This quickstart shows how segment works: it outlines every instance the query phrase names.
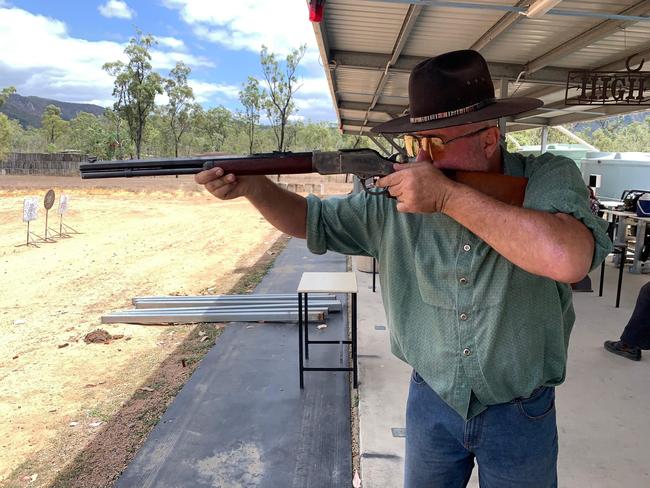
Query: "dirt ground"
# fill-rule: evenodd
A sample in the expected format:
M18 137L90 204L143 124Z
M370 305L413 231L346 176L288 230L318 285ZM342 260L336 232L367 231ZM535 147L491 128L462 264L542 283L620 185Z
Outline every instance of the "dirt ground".
M102 313L130 308L134 296L241 292L252 289L287 240L265 222L246 201L218 202L194 183L192 177L169 177L105 180L27 176L0 176L0 335L0 487L83 486L91 487L110 486L137 450L166 407L218 336L219 326L209 324L168 326L100 325ZM56 190L57 198L49 217L49 227L59 230L58 208L59 194L67 194L71 200L63 222L80 233L37 247L15 247L25 241L26 226L22 221L23 198L36 195L40 203L48 188ZM108 344L84 342L84 336L99 327L119 337ZM32 232L44 235L45 213L41 203L38 220L32 223ZM325 191L342 194L351 185L332 180Z

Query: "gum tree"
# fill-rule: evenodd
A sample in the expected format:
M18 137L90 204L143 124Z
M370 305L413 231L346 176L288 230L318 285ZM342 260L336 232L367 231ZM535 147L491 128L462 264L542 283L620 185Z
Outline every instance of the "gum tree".
M135 37L131 38L129 44L124 51L128 58L128 62L117 61L104 64L103 69L115 77L113 95L116 99L114 110L127 121L130 137L135 146L136 156L140 159L143 134L148 117L153 110L156 95L163 93L161 76L152 70L150 50L155 43L154 37L150 35L144 35L138 30Z
M277 150L283 152L287 148L286 134L289 117L296 112L295 104L293 100L294 94L299 88L296 75L296 70L306 51L306 44L292 50L283 63L277 60L275 54L269 52L266 46L262 46L260 57L263 74L266 81L268 92L268 99L265 105L267 115L273 129L277 144Z

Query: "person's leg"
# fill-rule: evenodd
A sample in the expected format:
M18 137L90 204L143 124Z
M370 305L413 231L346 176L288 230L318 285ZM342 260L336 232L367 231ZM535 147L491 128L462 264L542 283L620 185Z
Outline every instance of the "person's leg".
M467 485L473 466L473 454L463 447L462 439L465 421L435 393L417 373L413 372L410 384L406 415L406 448L404 488L461 488Z
M528 399L518 399L508 403L490 406L480 414L482 418L480 433L476 435L477 440L474 449L479 471L480 488L557 488L557 466L558 444L555 409L555 390L551 387L542 387L534 392Z
M630 346L634 346L643 349L650 349L650 282L641 287L633 313L621 336L621 341Z

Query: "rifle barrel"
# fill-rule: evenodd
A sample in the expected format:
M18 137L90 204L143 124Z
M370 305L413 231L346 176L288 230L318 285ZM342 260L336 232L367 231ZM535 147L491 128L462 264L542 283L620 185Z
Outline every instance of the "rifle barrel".
M193 174L212 168L221 167L225 173L232 173L236 175L261 175L310 173L314 171L311 151L300 153L274 153L246 156L232 156L155 159L101 161L81 164L80 171L82 179L129 177Z

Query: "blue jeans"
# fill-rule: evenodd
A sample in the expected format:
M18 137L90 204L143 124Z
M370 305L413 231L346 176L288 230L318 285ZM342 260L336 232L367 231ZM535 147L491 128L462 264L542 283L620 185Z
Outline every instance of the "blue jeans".
M414 370L411 378L406 416L406 441L405 488L448 488L465 487L470 477L475 457L479 467L479 480L481 488L556 488L558 444L555 409L555 390L551 387L540 387L528 398L490 406L480 414L467 421L441 399Z

